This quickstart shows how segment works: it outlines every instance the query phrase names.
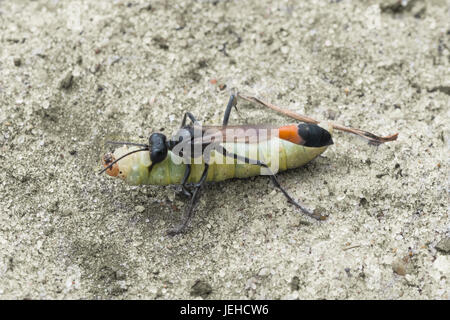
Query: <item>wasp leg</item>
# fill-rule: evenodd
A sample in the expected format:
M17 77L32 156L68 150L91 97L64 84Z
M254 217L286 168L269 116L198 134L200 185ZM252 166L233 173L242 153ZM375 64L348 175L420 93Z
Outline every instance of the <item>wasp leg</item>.
M221 152L224 156L228 157L232 157L237 160L243 161L244 163L248 163L257 165L266 168L269 172L269 177L276 187L280 189L290 203L294 204L298 208L305 214L317 220L322 220L322 217L316 215L302 204L294 200L281 185L278 180L276 176L264 162L257 160L249 159L249 158L232 153L228 152L226 149L219 145L215 148L217 152Z
M180 233L184 232L186 228L193 216L193 209L197 202L199 193L207 177L209 166L209 165L205 163L205 167L203 172L199 183L195 185L195 189L192 195L189 205L186 207L184 215L183 221L179 226L169 230L168 230L167 234L172 236Z
M229 119L231 111L233 107L237 110L237 97L236 93L232 92L230 96L229 101L226 108L224 115L223 122L223 126L227 126L228 124Z
M190 164L186 164L186 169L181 183L182 193L188 197L192 197L192 193L186 188L186 184L188 179L190 175L191 170L191 166Z
M186 188L186 184L190 174L191 170L191 166L190 164L186 164L186 170L183 178L181 184L182 192L185 196L190 197L192 197L192 193ZM187 118L189 118L193 124L197 123L197 121L195 117L192 113L188 112L185 112L180 128L184 128L186 125Z
M317 220L321 220L324 218L321 216L319 216L315 214L301 203L294 200L280 184L275 174L271 173L270 177L275 186L279 188L285 196L289 202L296 206L297 207L304 213L312 218L316 219ZM270 170L267 166L265 167L269 170Z
M186 112L183 117L182 124L181 123L181 128L185 127L186 125L186 121L188 116L189 118L194 125L197 121L195 117L194 117L192 113L188 112Z

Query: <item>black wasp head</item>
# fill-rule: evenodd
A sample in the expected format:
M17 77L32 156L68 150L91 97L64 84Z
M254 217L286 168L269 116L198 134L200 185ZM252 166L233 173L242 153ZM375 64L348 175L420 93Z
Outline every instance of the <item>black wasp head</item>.
M164 134L158 133L152 133L149 138L150 154L150 158L153 164L161 162L166 158L168 151L167 145L166 142L166 137Z

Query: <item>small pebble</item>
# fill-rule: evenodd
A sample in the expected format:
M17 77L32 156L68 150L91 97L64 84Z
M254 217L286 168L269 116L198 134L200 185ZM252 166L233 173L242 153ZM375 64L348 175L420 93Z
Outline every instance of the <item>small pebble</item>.
M269 275L270 271L268 268L263 268L259 271L258 275L263 277Z
M449 254L450 252L450 237L446 237L439 241L437 245L435 247L437 250L445 254Z
M197 280L193 286L192 287L190 293L191 296L201 296L202 298L206 298L212 291L212 287L207 283L201 280Z
M15 66L17 67L21 66L22 62L22 60L20 58L16 57L13 61Z
M135 209L136 212L141 213L145 211L145 207L143 206L136 206Z
M296 291L299 290L300 286L300 281L298 277L296 276L294 276L291 281L290 286L292 291Z
M404 276L406 275L406 266L403 260L399 259L396 259L392 264L392 268L395 273L399 275Z
M64 78L60 81L60 88L63 89L69 89L72 85L73 81L73 77L72 72L68 72Z

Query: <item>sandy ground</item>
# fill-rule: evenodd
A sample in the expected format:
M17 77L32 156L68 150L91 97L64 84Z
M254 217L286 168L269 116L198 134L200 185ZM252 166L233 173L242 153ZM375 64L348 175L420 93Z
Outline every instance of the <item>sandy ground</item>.
M450 4L446 1L332 1L133 1L0 1L0 299L167 299L190 298L223 299L450 299L450 257L449 186ZM170 238L165 231L180 221L184 202L176 187L128 186L119 180L97 175L107 139L145 142L151 132L175 133L184 112L189 110L206 124L219 124L232 87L300 113L386 135L399 132L399 140L376 148L349 134L334 133L335 145L307 166L278 175L288 191L311 208L324 211L330 217L324 222L311 221L286 202L265 176L207 185L188 233ZM233 112L230 123L294 123L288 118L241 101L239 115Z

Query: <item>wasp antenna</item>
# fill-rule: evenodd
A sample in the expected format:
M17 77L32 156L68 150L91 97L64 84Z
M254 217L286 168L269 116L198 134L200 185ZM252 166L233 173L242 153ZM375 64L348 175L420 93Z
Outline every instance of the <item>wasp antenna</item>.
M319 124L319 121L309 117L287 110L281 108L267 102L263 101L260 99L256 97L249 96L239 93L238 92L238 96L243 99L250 102L260 104L275 111L283 114L287 116L303 122L315 124Z
M332 124L333 128L346 132L348 132L359 136L367 140L368 140L369 144L372 145L380 145L386 142L395 141L398 137L398 133L392 135L386 136L378 136L372 133L359 129L357 129L351 128L336 124Z
M101 174L112 167L113 165L122 159L134 153L143 151L147 151L150 149L146 148L144 149L142 149L134 150L122 156L115 160L99 172L98 174Z
M372 145L379 145L383 143L396 140L398 136L398 133L384 137L376 135L366 131L343 126L341 125L332 123L331 125L334 129L342 131L351 133L359 136L367 140ZM283 109L267 102L261 100L255 97L245 95L238 93L239 97L247 101L260 104L282 114L300 121L308 123L316 124L320 123L320 122L312 118L302 115L296 113L288 110Z
M146 144L141 144L129 142L123 142L109 141L104 142L107 144L123 145L127 145L138 146L147 148L150 147Z

